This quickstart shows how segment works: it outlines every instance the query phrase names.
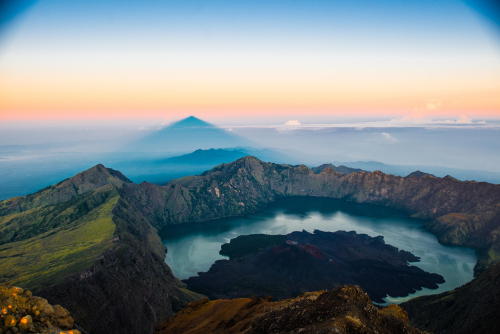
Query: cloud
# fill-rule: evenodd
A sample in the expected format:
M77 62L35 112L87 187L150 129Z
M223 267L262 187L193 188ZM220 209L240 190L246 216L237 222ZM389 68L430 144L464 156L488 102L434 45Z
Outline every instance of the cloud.
M460 115L456 122L459 124L472 124L473 122L470 117L469 117L466 115Z
M441 109L442 103L441 101L437 100L431 100L426 103L425 108L428 111L435 111Z
M287 126L297 127L302 125L302 123L298 120L289 120L285 122L284 125Z
M483 120L475 120L471 119L468 115L464 114L459 115L455 117L449 118L437 117L435 118L427 116L419 115L414 113L400 118L391 119L389 123L394 126L421 126L428 127L465 126L463 125L476 126L487 125L487 122Z
M389 133L385 132L380 132L381 136L387 141L391 143L397 143L399 140L395 137Z

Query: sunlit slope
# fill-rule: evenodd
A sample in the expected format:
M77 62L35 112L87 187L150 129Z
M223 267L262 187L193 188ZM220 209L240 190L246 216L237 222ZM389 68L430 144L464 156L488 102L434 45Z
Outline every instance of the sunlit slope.
M112 216L112 211L118 199L117 195L110 194L106 201L74 220L69 220L68 224L57 227L50 231L41 233L20 241L11 242L0 245L0 280L6 283L24 287L35 288L39 287L46 283L54 284L63 279L66 275L83 270L89 266L112 245L112 240L115 227ZM27 220L33 215L36 220L40 210L34 210L34 214L26 214L22 216ZM69 206L60 214L64 216L65 212L75 210L73 206Z
M113 210L119 198L116 187L127 180L118 174L113 175L102 166L96 166L88 171L31 195L0 202L0 212L5 214L0 217L0 282L31 288L38 288L46 284L56 284L70 274L81 271L92 264L102 254L112 246L112 240L116 227L113 221Z

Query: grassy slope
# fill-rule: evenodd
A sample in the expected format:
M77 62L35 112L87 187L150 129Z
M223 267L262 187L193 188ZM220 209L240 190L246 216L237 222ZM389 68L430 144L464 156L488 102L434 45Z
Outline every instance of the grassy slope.
M27 239L0 245L0 282L4 282L33 289L46 283L55 283L69 274L83 270L90 266L111 244L115 226L112 219L112 211L119 197L115 195L77 219L72 223Z

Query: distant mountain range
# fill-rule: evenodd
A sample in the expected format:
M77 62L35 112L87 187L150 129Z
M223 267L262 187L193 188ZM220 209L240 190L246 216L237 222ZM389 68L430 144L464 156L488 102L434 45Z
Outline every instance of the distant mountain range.
M157 131L151 133L127 146L124 150L135 152L171 152L188 152L198 149L221 148L249 146L250 142L246 139L231 133L212 124L193 116L190 116L179 121L173 123Z
M449 175L461 180L470 180L494 183L500 183L500 172L496 172L480 170L471 170L439 166L415 165L396 165L388 164L376 161L366 161L340 162L337 161L333 164L347 166L351 168L369 171L374 171L378 170L390 174L401 176L405 176L417 170L440 177L443 177Z
M159 164L183 164L206 165L216 165L222 163L230 162L238 159L244 156L250 155L249 150L242 148L230 148L226 149L218 148L212 148L208 149L198 149L193 152L155 161Z
M160 159L140 159L121 162L112 166L121 170L129 176L132 181L139 182L145 181L159 184L167 182L172 179L189 175L199 174L216 166L224 163L228 163L249 155L255 156L263 160L267 160L275 162L283 162L290 161L291 158L279 152L269 149L239 148L212 148L208 149L198 149L192 152Z
M164 183L172 179L188 175L198 174L219 164L229 162L247 155L255 156L266 161L293 164L304 163L310 166L312 162L302 153L291 150L282 151L253 145L250 141L193 116L190 116L156 131L152 132L140 139L125 145L119 151L104 153L89 153L67 152L36 159L36 163L31 159L0 160L0 199L23 195L38 190L91 165L101 162L123 171L135 182L143 182ZM450 175L461 180L471 180L500 183L500 173L478 170L468 170L443 167L411 165L394 165L373 161L356 161L352 162L335 162L335 171L343 173L350 170L382 171L393 175L406 176L417 169L440 177ZM17 146L4 146L4 152L22 150Z

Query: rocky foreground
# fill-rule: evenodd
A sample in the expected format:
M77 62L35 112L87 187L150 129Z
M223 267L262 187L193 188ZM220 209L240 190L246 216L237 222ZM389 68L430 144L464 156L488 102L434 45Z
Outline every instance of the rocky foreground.
M16 287L0 286L0 333L4 334L27 333L54 334L81 334L79 330L74 329L74 321L70 314L66 309L59 305L50 305L46 299L38 297L32 295L31 291Z
M295 166L267 163L252 157L246 157L228 164L223 164L199 176L186 177L161 186L146 183L134 184L119 172L98 165L73 177L31 195L0 201L0 282L23 287L69 310L78 324L90 333L152 333L155 324L163 322L189 302L200 298L175 278L164 261L165 250L156 231L167 225L194 222L201 223L216 219L253 213L278 199L294 196L326 197L380 205L403 210L422 221L442 242L476 248L480 257L478 272L488 269L490 265L500 260L500 186L481 182L462 182L450 177L440 178L422 173L414 173L404 178L377 172L339 170L326 166L313 170L305 166Z
M219 260L213 264L209 271L190 278L185 281L189 289L199 292L211 298L228 298L262 296L271 296L277 298L287 298L294 297L308 291L325 290L344 285L360 285L375 302L382 302L387 295L395 297L405 296L422 288L436 288L445 281L442 276L426 272L417 267L408 265L408 262L416 262L420 260L410 253L385 244L383 237L371 237L367 235L341 231L333 232L324 232L316 230L313 234L305 231L290 233L286 235L269 235L259 234L240 236L223 245L220 254L229 256L230 260Z
M404 333L411 334L424 333L410 325L407 315L399 306L394 305L384 308L379 308L373 305L367 294L359 288L354 286L347 286L328 291L310 292L296 298L277 301L260 298L223 299L211 301L205 300L192 303L173 318L158 329L158 334L257 334L280 333L323 334L332 333L339 334Z

